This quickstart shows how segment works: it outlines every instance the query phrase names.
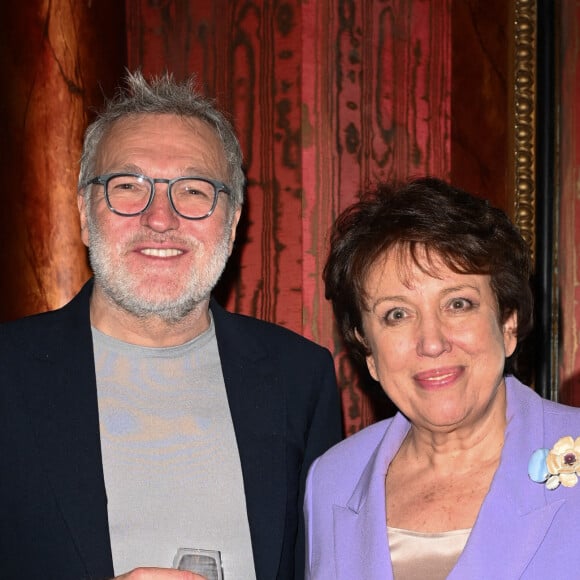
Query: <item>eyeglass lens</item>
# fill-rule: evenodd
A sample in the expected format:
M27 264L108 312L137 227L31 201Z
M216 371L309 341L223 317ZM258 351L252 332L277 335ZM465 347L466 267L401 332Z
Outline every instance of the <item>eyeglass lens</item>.
M154 183L139 176L127 175L118 175L113 177L108 181L107 188L108 199L111 206L115 211L121 214L138 214L145 209L153 192ZM213 184L202 179L180 178L172 183L170 194L176 211L186 217L203 217L211 211L216 193Z

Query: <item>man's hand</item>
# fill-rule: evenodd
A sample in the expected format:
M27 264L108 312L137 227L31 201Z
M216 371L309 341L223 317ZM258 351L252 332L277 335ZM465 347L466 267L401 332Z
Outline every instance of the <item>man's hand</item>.
M137 568L125 574L114 578L113 580L207 580L204 576L187 571L162 568L143 567L141 568Z

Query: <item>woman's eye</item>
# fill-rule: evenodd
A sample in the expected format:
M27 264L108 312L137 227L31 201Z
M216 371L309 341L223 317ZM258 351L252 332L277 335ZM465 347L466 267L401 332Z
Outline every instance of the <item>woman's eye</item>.
M406 312L402 309L396 308L391 310L390 310L385 314L384 319L388 322L397 322L406 318Z
M472 301L464 298L455 298L450 301L449 307L453 310L465 310L471 308L473 305Z

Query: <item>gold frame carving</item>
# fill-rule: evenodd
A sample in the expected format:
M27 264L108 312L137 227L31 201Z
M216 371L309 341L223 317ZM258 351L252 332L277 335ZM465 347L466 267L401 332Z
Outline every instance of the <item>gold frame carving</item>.
M535 0L514 0L514 67L513 71L514 91L514 153L515 207L514 220L524 238L530 246L533 258L535 258L536 220L536 102L537 61L536 57L537 37L537 13Z

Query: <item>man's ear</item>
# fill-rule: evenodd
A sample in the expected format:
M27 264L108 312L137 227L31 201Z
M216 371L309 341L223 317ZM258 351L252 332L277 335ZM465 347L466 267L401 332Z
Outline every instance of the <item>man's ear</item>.
M231 229L229 243L229 255L231 255L236 235L237 227L241 216L242 208L238 206L238 208L234 210L234 216L233 214Z
M86 204L86 200L82 192L77 193L77 205L79 213L80 222L81 230L81 238L84 244L88 247L89 243L89 239L87 219L87 213L88 209Z

